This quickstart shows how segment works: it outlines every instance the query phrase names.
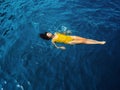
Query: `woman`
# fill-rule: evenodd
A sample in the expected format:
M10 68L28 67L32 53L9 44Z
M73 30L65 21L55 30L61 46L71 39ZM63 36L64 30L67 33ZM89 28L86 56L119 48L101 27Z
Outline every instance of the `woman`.
M85 38L78 36L71 36L66 34L68 33L58 33L58 32L54 34L53 34L49 32L45 32L45 33L40 34L40 37L43 39L47 40L51 40L55 47L59 49L64 49L62 50L67 49L63 46L58 46L54 43L62 43L71 45L80 44L101 44L102 45L106 43L105 41L99 41Z

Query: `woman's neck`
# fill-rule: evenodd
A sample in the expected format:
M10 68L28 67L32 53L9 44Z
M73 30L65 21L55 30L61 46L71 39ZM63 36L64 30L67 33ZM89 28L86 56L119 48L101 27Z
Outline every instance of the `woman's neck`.
M52 38L56 37L54 36L56 35L52 35Z

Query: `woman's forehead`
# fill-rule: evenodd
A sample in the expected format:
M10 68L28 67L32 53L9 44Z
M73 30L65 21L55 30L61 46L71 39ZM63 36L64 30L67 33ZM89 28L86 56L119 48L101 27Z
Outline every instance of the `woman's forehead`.
M53 34L49 32L48 32L48 34Z

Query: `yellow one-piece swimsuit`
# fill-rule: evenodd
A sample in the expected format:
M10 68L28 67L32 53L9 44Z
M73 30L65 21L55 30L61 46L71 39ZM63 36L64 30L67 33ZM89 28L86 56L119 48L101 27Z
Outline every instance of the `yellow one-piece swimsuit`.
M54 34L57 35L57 38L53 38L52 41L52 42L63 43L67 44L71 41L73 40L71 36L63 34L57 32L57 33Z

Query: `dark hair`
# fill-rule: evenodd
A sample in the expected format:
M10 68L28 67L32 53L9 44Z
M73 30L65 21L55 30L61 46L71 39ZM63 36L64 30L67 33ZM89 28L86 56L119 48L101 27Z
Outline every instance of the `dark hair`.
M43 39L48 40L52 39L48 37L47 34L49 32L44 32L46 33L40 33L39 36Z

